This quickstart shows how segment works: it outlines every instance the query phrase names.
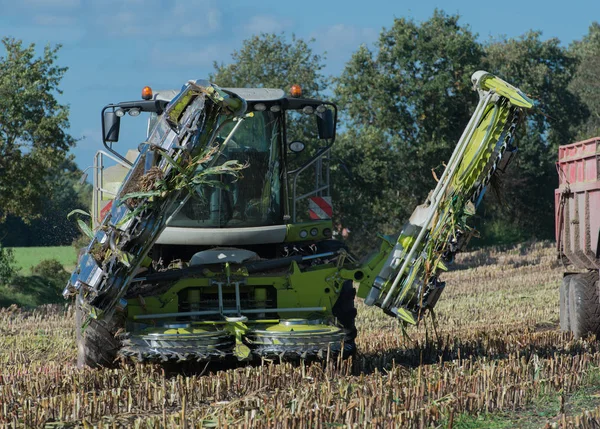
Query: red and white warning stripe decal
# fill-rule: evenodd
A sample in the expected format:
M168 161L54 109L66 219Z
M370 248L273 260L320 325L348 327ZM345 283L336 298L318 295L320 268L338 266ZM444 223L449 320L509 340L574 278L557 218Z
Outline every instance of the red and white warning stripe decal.
M101 210L100 213L100 217L98 220L99 223L103 221L105 217L110 211L112 209L112 205L114 200L110 200Z
M314 220L323 219L331 219L333 212L331 197L310 197L309 200L309 212L310 218Z

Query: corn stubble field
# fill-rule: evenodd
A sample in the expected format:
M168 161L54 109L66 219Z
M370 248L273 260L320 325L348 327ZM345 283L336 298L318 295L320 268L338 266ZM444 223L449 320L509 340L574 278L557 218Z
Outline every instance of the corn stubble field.
M128 364L114 370L82 370L75 367L76 351L72 311L61 306L41 308L31 313L12 308L0 311L0 427L134 427L145 428L172 427L313 428L350 427L600 427L600 344L593 339L575 340L558 330L558 288L563 270L557 261L552 243L520 245L507 251L490 250L467 253L458 258L454 270L442 276L448 283L437 308L437 330L429 317L419 328L409 328L404 336L397 322L375 309L359 305L359 353L352 361L308 364L276 363L233 368L201 368L196 373L178 374L157 366Z

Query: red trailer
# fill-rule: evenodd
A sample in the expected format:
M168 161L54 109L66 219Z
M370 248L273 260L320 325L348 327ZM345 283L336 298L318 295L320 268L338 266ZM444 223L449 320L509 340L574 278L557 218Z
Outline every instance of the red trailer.
M559 147L558 166L559 185L555 192L556 241L559 256L565 263L574 266L577 272L565 272L560 289L560 325L562 331L572 331L577 338L591 332L600 337L600 307L598 275L600 264L600 137L591 139Z

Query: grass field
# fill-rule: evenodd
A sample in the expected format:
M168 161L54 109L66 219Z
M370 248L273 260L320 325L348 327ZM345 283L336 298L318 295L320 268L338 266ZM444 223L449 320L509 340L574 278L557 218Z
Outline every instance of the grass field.
M55 259L62 263L67 271L71 271L75 266L77 259L77 252L73 246L58 246L54 247L23 247L13 248L13 250L16 262L16 267L20 270L19 275L27 275L31 274L31 268L39 264L42 260L51 259Z
M34 276L31 269L39 264L42 260L56 259L62 264L66 271L71 272L75 267L77 255L75 249L71 246L64 246L60 247L27 247L13 248L16 268L18 269L17 275L7 284L0 284L0 307L16 304L23 307L34 307L41 304L50 303L64 303L61 293L68 276L68 274L66 278L42 275L39 271Z
M447 285L437 309L437 331L429 318L418 328L408 328L408 336L402 335L397 322L375 309L359 305L359 354L351 361L310 364L272 363L227 369L201 366L197 372L179 374L166 372L160 366L127 364L116 370L82 370L75 367L76 349L72 310L60 305L27 312L14 309L0 310L0 423L7 426L102 427L337 428L428 428L501 428L600 427L600 344L594 339L576 340L558 330L558 288L563 268L558 265L551 244L529 244L506 251L480 251L464 254L458 259L455 270L444 275Z

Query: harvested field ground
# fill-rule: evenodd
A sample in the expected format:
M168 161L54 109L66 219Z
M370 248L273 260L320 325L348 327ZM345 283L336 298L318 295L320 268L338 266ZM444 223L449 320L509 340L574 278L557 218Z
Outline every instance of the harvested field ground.
M564 269L557 263L552 244L525 244L504 252L493 250L470 252L459 257L453 271L442 276L448 282L437 309L437 336L430 317L420 328L409 328L404 336L397 322L375 309L359 305L359 353L353 361L301 365L288 363L206 370L191 374L171 374L156 366L127 365L117 370L80 370L75 367L76 348L72 312L60 306L42 308L30 313L16 309L0 310L0 423L7 426L92 427L168 427L317 428L348 427L372 428L415 427L469 428L558 427L600 427L600 344L592 338L578 341L558 331L558 287Z

